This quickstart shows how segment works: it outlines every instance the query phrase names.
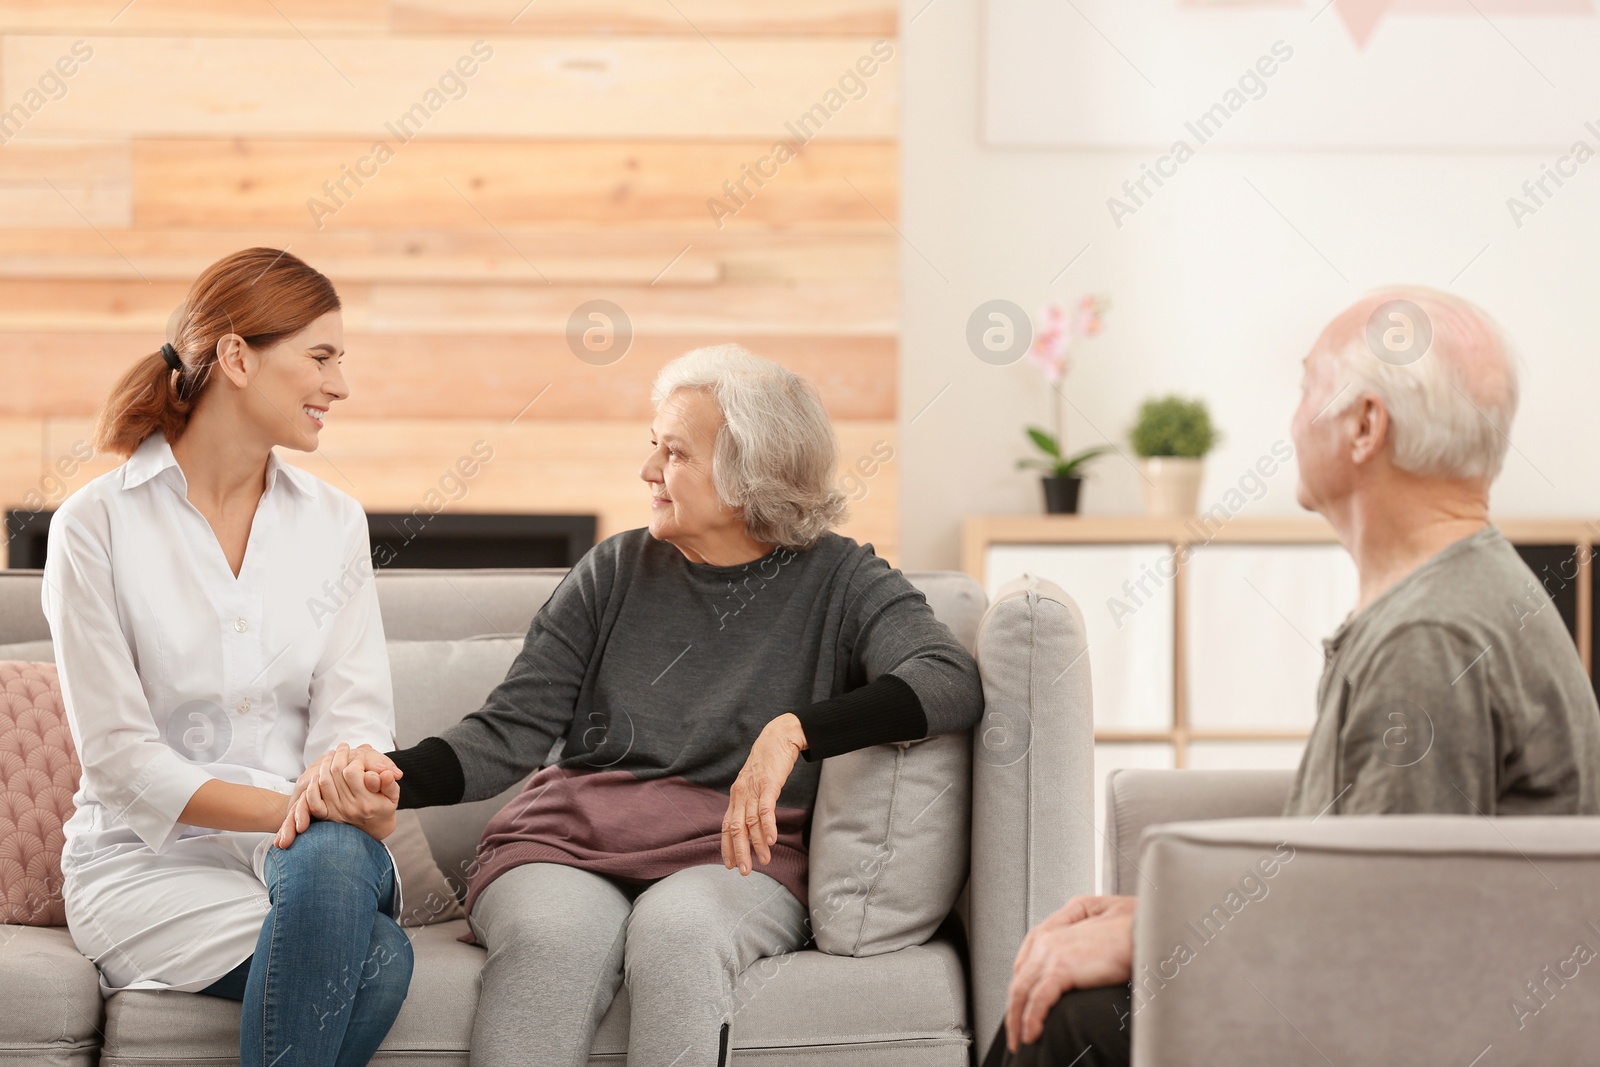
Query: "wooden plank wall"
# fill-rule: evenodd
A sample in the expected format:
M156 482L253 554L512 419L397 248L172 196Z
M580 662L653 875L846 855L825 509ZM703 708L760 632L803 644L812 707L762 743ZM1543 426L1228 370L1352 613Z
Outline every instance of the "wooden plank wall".
M351 399L334 407L318 454L286 453L375 510L411 510L476 441L489 441L496 454L452 512L596 512L602 537L647 522L647 492L637 473L648 447L649 382L666 361L696 345L736 340L816 381L838 430L842 477L856 504L844 531L898 563L898 464L873 459L897 450L898 15L894 0L52 0L0 0L0 459L0 506L52 506L117 459L74 460L116 376L162 342L166 320L197 272L224 253L257 244L289 249L332 277L344 298ZM570 352L565 329L575 307L598 297L623 307L637 334L625 358L592 367ZM797 152L780 163L771 152L779 140Z

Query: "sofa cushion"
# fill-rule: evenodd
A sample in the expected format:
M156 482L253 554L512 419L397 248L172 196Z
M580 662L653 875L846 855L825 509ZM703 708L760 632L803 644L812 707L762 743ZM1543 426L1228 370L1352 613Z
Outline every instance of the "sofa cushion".
M96 1063L101 1034L102 1004L98 974L93 964L79 953L67 929L0 925L0 1063L25 1062L33 1067L87 1067Z
M465 917L455 889L451 886L434 860L429 843L416 811L405 810L397 812L396 828L384 841L402 881L402 908L399 920L403 927L421 926Z
M43 639L0 645L0 660L7 661L36 662L55 663L53 643L50 639Z
M947 626L958 641L970 652L974 652L980 624L989 602L982 586L968 574L944 571L905 571L906 579L921 592L936 618Z
M75 811L72 799L77 788L80 769L63 706L55 668L51 663L0 661L0 923L58 927L65 924L60 859L64 841L62 825Z
M967 1061L966 1011L962 963L956 947L938 937L929 943L865 960L846 960L810 950L756 961L740 979L730 1038L734 1050L764 1050L764 1063L792 1048L795 1062L814 1062L815 1048L849 1050L845 1063L903 1062L907 1064L964 1065ZM457 921L410 930L415 958L412 983L403 1009L372 1063L379 1065L405 1063L466 1064L484 950L455 941L467 924ZM174 991L129 990L117 993L107 1003L104 1067L153 1067L157 1064L237 1062L239 1003ZM624 987L603 1020L592 1046L594 1062L620 1062L626 1051L630 1004ZM871 1054L882 1049L901 1051L897 1058Z
M488 636L436 641L389 640L388 648L395 701L397 745L407 747L441 732L481 706L486 696L502 681L523 642L523 637ZM489 819L521 791L521 781L497 797L473 803L422 809L417 812L438 866L453 888L462 888L473 863L478 842Z
M395 699L396 741L402 747L413 745L426 737L439 734L482 705L488 694L503 680L525 638L489 635L447 640L388 640L387 647Z
M964 732L907 743L875 746L826 759L821 770L809 843L809 903L816 946L825 953L866 957L926 942L953 908L967 876L970 842L971 736ZM937 616L970 651L974 646L986 599L980 586L967 575L943 573L908 573Z
M734 1052L761 1053L763 1063L786 1062L781 1050L796 1050L798 1062L818 1062L805 1056L808 1049L833 1052L840 1063L904 1062L923 1065L950 1062L966 1065L967 1017L964 974L959 950L941 935L924 944L863 959L848 959L818 951L803 951L760 959L744 971L736 989L729 1040ZM626 1055L630 998L624 985L601 1023L591 1050L594 1057ZM904 1057L883 1055L898 1048Z
M809 900L813 934L821 951L845 956L870 956L921 944L929 938L952 909L966 879L970 840L971 736L964 732L908 743L875 746L829 758L822 766L810 837Z
M465 569L391 568L378 571L377 592L385 633L389 641L452 640L487 634L523 638L534 617L568 571L564 568Z
M478 996L478 976L486 953L456 940L466 929L465 919L407 930L414 952L413 978L405 1004L373 1063L465 1063ZM238 1063L240 1003L200 994L165 990L123 990L107 999L103 1067L134 1065L141 1067L178 1063Z
M0 640L7 644L50 640L51 634L41 603L42 571L5 569L0 584Z

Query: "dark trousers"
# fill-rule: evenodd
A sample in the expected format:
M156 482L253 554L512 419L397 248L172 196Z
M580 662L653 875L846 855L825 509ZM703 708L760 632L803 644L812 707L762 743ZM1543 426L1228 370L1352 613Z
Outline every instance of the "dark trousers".
M1131 1052L1131 989L1126 984L1092 989L1068 991L1047 1015L1041 1035L1033 1044L1023 1044L1015 1055L1008 1052L1005 1026L1003 1022L982 1067L1129 1067Z

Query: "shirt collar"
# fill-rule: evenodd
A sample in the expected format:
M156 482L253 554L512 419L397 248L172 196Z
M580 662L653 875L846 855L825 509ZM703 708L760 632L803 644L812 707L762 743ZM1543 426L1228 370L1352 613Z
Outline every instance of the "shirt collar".
M149 481L169 469L176 470L181 482L183 475L163 431L157 430L147 437L135 450L123 467L123 489L130 489ZM285 484L309 497L315 495L308 481L311 475L282 461L276 451L271 450L267 463L265 491L271 493L281 474Z
M1363 625L1373 614L1375 608L1392 600L1429 572L1461 553L1504 538L1497 526L1491 523L1481 530L1451 543L1402 578L1359 612L1353 611L1345 618L1332 635L1323 639L1325 659L1331 659L1358 625Z

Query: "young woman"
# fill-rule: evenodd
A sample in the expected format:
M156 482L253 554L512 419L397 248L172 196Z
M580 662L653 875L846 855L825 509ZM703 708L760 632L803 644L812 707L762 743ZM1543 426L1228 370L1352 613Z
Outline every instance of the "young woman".
M393 748L392 691L363 510L351 497L277 458L273 446L314 452L329 407L346 396L340 302L329 280L287 252L256 247L224 258L201 274L175 318L172 340L126 373L99 415L93 447L130 458L69 497L52 518L42 597L54 641L63 696L83 769L63 857L65 906L74 943L100 968L103 991L167 987L242 1000L241 1067L366 1064L391 1025L409 986L411 947L397 923L399 883L382 838L394 829L395 773L365 774L344 745ZM273 833L311 779L340 799L337 820L313 824L291 852L273 847ZM327 612L327 588L342 589L338 610ZM306 768L333 748L324 772Z

